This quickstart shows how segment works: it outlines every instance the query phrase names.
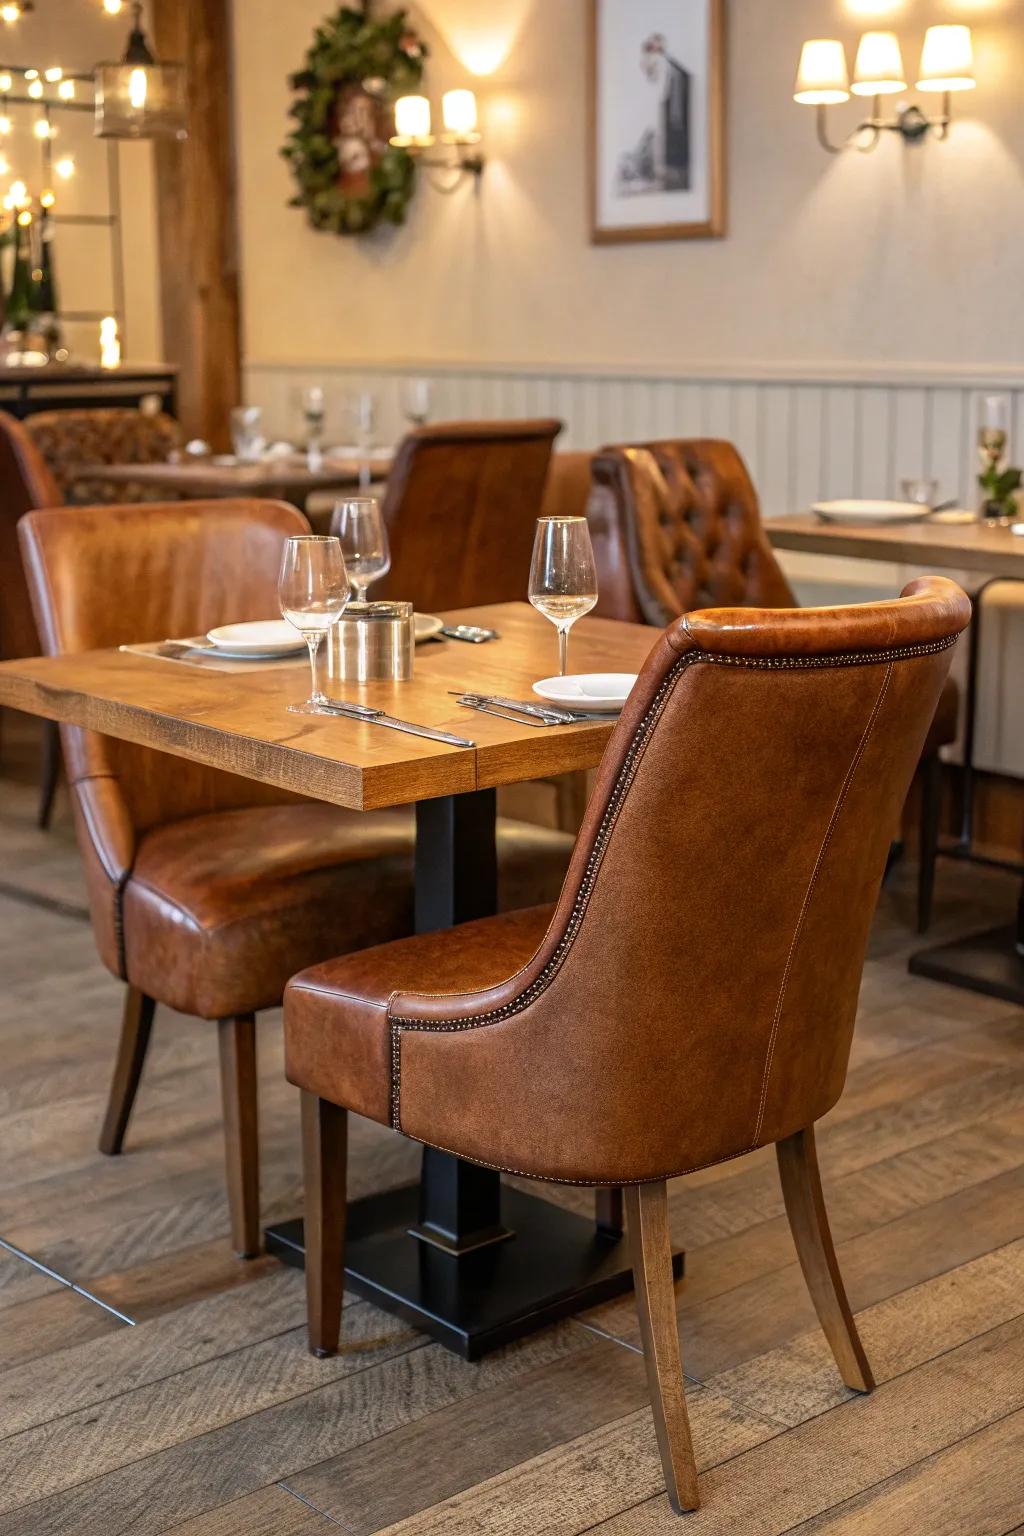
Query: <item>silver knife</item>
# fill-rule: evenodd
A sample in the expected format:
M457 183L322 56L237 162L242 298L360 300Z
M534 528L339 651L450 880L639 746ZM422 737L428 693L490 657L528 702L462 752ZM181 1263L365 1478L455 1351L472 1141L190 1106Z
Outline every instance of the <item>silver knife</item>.
M527 701L521 701L501 696L484 695L465 690L448 690L451 694L463 700L489 704L535 717L548 724L562 724L575 723L578 717L565 710Z
M517 724L540 728L548 728L558 723L529 714L512 712L503 708L499 708L493 701L486 701L471 696L459 698L458 703L463 707Z
M319 706L321 712L381 726L458 747L471 748L476 746L475 741L429 727L401 720L365 706L352 705L331 701Z

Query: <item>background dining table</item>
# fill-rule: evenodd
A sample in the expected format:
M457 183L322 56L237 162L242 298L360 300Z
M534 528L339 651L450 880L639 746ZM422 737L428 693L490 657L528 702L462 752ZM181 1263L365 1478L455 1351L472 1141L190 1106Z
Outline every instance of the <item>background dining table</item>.
M88 728L352 809L416 807L415 918L417 932L429 932L497 911L496 792L499 787L596 766L614 728L615 716L547 728L461 708L450 689L529 700L533 682L556 671L557 641L552 625L524 602L447 613L444 620L495 629L500 637L480 645L448 640L418 647L413 680L346 686L345 698L472 740L462 749L349 718L295 715L286 708L307 692L306 658L253 665L241 689L236 669L224 670L118 649L0 663L0 704ZM350 1209L347 1282L353 1290L428 1332L469 1359L562 1316L630 1289L630 1259L613 1198L600 1201L601 1219L592 1221L502 1183L498 1174L425 1147L420 1184L357 1200ZM573 627L570 662L576 671L639 671L659 633L646 626L588 617ZM268 1248L289 1262L303 1263L302 1222L297 1219L267 1231ZM419 1223L445 1235L445 1242L426 1244L409 1231ZM494 1243L494 1234L504 1227L515 1239Z
M827 521L812 513L766 520L765 527L773 547L801 552L907 564L965 574L970 590L974 614L968 635L968 675L965 708L960 834L953 843L940 844L940 853L1022 872L1022 864L978 855L972 845L973 766L979 662L984 593L998 582L1024 582L1024 534L1008 526L979 521L945 521L935 518L869 526ZM1013 922L916 952L908 962L913 974L1024 1005L1024 880Z
M75 466L66 473L71 482L103 482L139 485L166 493L169 497L196 498L254 497L286 500L304 511L311 495L367 485L373 480L386 479L392 464L392 453L375 450L368 455L326 455L321 466L311 470L304 455L263 461L255 464L218 462L212 459L184 460L177 462L133 463Z

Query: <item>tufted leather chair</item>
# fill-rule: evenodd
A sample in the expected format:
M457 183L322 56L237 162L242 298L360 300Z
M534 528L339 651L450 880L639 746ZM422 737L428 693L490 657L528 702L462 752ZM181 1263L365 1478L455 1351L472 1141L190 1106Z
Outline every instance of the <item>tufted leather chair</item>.
M0 411L0 660L10 660L39 654L40 647L21 561L16 529L19 518L28 510L61 505L61 491L24 426L8 413ZM38 821L42 828L49 824L59 772L60 752L57 728L51 721L43 724L43 754Z
M383 510L392 546L392 570L374 591L413 601L420 611L446 610L523 599L527 587L536 521L540 511L553 443L562 425L553 419L524 421L439 424L415 429L400 443L388 481Z
M693 608L718 603L785 608L798 604L775 556L762 523L757 495L743 460L732 444L716 440L670 440L605 449L593 459L589 515L599 574L598 614L661 626ZM918 930L928 927L933 891L940 808L938 749L956 740L959 702L955 681L946 679L925 744L921 765L922 799L918 893Z
M354 813L291 796L264 785L73 726L61 726L63 743L97 946L104 965L128 985L120 1046L100 1147L109 1154L121 1151L147 1047L155 1003L218 1022L233 1236L237 1251L251 1255L259 1246L258 1158L254 1014L280 1002L288 976L317 959L412 932L414 827L411 811ZM218 624L266 617L278 611L277 582L284 539L309 530L299 511L274 501L221 501L32 512L19 527L28 582L47 655L201 633ZM557 893L572 842L544 829L498 824L503 904L517 905L540 885ZM139 665L167 668L167 661L139 661Z
M106 480L77 481L70 472L84 465L121 464L146 464L166 461L170 453L179 446L180 433L177 421L162 411L148 413L137 408L103 407L38 412L26 420L25 429L39 450L59 488L61 501L76 505L130 503L167 499L163 493L150 487Z
M805 1277L843 1378L856 1391L874 1385L836 1265L814 1153L814 1124L840 1099L845 1079L865 950L894 820L907 791L970 602L954 582L927 577L889 603L791 612L745 608L692 612L672 622L655 645L609 743L560 899L554 908L513 913L330 962L291 980L285 998L286 1071L303 1092L310 1345L322 1354L338 1348L342 1282L345 1118L348 1108L422 1142L506 1173L584 1185L624 1185L648 1377L668 1490L675 1509L697 1507L698 1493L680 1363L667 1217L667 1179L776 1143L786 1207Z

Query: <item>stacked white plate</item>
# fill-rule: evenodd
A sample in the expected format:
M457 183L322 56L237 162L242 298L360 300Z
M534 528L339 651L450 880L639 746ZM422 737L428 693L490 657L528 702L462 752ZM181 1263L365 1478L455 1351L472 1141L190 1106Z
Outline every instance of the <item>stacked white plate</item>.
M909 523L923 520L930 516L931 508L915 503L874 500L835 500L815 503L812 510L822 521L855 525L871 525Z

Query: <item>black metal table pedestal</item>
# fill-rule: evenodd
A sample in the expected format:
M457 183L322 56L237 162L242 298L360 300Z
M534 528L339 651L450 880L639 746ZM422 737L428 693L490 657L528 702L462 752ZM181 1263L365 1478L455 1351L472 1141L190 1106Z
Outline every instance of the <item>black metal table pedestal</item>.
M502 1185L499 1174L425 1147L421 1183L367 1197L350 1205L346 1245L346 1287L432 1336L470 1361L557 1319L631 1290L632 1274L626 1239L608 1220L616 1202L605 1200L591 1221L539 1198ZM486 790L419 803L417 807L416 882L416 932L430 932L497 911L496 791ZM301 1218L267 1229L266 1248L286 1262L302 1267L305 1256ZM683 1272L683 1254L673 1259L676 1276Z
M911 973L977 992L1024 1006L1024 951L1020 950L1017 930L1012 926L1004 926L962 939L939 945L913 955L908 964Z

